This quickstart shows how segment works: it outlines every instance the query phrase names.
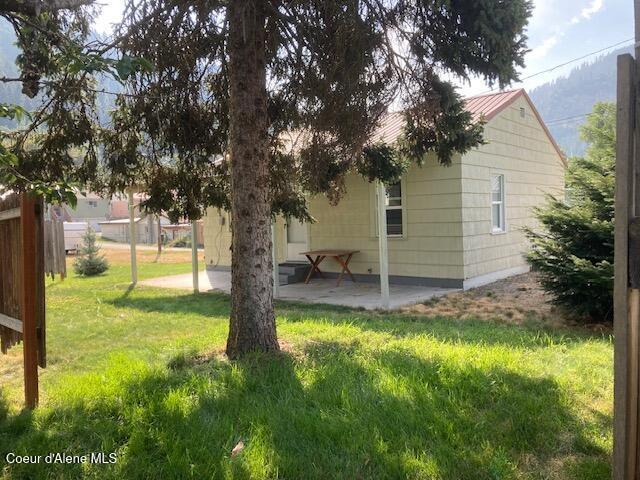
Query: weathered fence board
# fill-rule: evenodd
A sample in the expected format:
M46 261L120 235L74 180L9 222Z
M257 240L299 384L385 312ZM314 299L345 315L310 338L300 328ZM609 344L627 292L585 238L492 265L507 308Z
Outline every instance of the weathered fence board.
M17 332L22 333L23 330L22 321L8 316L0 313L0 325L11 329Z
M42 219L42 202L38 203L28 195L22 195L21 202L21 233L22 251L20 269L22 288L20 299L20 311L23 324L22 338L23 342L25 395L27 407L32 408L36 406L39 394L38 383L38 341L37 330L39 321L38 316L41 312L39 305L40 301L44 302L44 296L38 297L39 293L44 294L44 289L39 286L40 277L44 279L44 270L39 268L41 263L38 257L44 253L42 246L38 240L42 238L43 230L39 224ZM40 207L40 215L38 220L38 207Z
M23 341L25 400L27 407L34 408L38 401L38 366L46 367L45 328L45 238L44 207L42 199L25 194L12 194L0 200L0 289L0 350L4 353L18 342Z
M64 225L62 221L56 220L44 220L44 244L45 252L44 256L45 262L45 273L53 278L58 274L64 279L66 276L66 255L64 243Z
M20 292L22 287L20 278L18 274L21 256L21 245L20 220L19 215L10 217L0 222L0 244L3 248L0 254L0 312L12 318L20 318ZM4 354L11 347L21 340L21 335L5 326L0 326L0 336L1 350ZM16 195L11 195L0 201L0 212L19 210L20 198Z
M20 209L18 208L14 208L12 209L0 212L0 221L12 219L21 217L20 216Z
M637 116L640 112L637 108L636 62L630 54L618 56L617 105L616 188L615 211L614 320L615 347L614 360L615 373L614 388L614 439L613 480L634 480L638 478L638 429L640 342L640 256L640 238L638 234L638 216L640 212L640 195L634 181L640 172L640 150L638 144Z

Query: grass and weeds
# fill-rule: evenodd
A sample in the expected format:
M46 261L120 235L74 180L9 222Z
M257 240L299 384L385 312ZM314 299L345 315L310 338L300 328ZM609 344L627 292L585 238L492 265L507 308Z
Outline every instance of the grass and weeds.
M227 296L219 294L194 295L152 288L128 289L128 267L111 256L112 267L106 275L85 279L74 276L48 285L48 368L41 374L41 406L34 412L21 411L21 348L0 359L0 471L3 478L279 478L296 479L359 478L474 479L604 479L610 476L612 401L612 342L606 334L528 324L524 326L492 321L355 311L344 308L286 303L278 304L278 328L284 351L276 356L254 355L232 364L223 355L229 309ZM52 451L79 455L93 452L118 453L114 464L5 464L7 452L43 456ZM146 257L140 259L140 278L189 272L188 251L182 261L156 262ZM241 441L245 447L234 456L231 452Z

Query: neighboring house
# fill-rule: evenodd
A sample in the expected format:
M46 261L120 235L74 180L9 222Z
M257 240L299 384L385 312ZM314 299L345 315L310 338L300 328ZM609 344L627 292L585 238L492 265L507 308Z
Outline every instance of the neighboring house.
M158 237L158 217L154 214L135 217L134 221L136 225L136 243L147 244L157 243ZM100 222L103 239L124 243L129 243L130 239L130 223L128 218L120 219ZM160 217L161 226L169 224L169 220L164 217Z
M108 198L104 198L92 192L88 192L84 194L77 192L77 203L75 208L68 205L57 205L51 206L51 213L52 217L68 222L85 222L97 232L101 232L103 224L108 221L123 219L129 219L129 208L127 195L121 194L116 194ZM141 216L140 204L146 197L142 194L134 194L134 216Z
M111 220L129 218L129 205L127 195L121 194L116 194L111 198L110 207L110 216L106 220ZM144 194L135 193L133 197L134 203L134 216L140 216L140 203L147 198Z
M465 104L476 120L484 116L486 123L484 137L487 143L455 159L450 167L440 166L434 156L430 156L422 167L412 166L400 182L387 188L388 265L391 283L399 283L460 288L470 288L530 270L523 256L528 247L522 227L536 224L532 208L543 203L547 193L563 196L565 159L525 91L518 90L468 98ZM275 247L278 262L306 260L299 254L306 250L329 249L358 249L350 265L358 281L379 281L379 263L375 185L354 174L346 179L346 194L337 206L331 206L325 197L318 195L309 199L309 210L316 223L303 224L293 219L287 222L280 218L276 224ZM208 209L204 228L205 260L208 269L228 269L231 264L231 234L229 213ZM373 139L391 143L401 134L403 123L401 114L390 114ZM328 259L321 264L321 270L337 275L340 266Z
M85 194L77 194L77 203L75 207L67 206L66 210L72 222L84 222L88 223L90 227L99 232L100 230L100 222L109 218L110 214L110 199L106 198L102 198L93 193L88 192Z

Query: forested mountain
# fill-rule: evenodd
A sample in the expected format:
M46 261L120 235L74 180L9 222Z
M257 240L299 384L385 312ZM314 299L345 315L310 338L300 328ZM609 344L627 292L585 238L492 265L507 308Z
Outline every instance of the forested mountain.
M615 101L616 93L616 58L619 54L631 52L631 47L601 56L590 62L585 63L572 70L570 74L531 90L529 94L558 143L569 156L584 154L585 145L579 137L579 127L585 120L584 114L590 113L594 104L599 101Z
M15 62L20 50L15 45L15 35L11 26L4 20L0 18L0 77L14 78L20 75ZM21 93L22 84L18 82L10 82L6 83L0 82L0 103L18 104L30 111L37 109L40 104L38 97L31 99ZM106 121L108 118L108 112L114 105L114 95L98 94L98 104L99 114L102 120ZM103 76L97 80L99 81L98 89L103 89L107 91L116 92L121 91L121 85L111 77ZM15 122L0 118L0 127L16 127Z
M15 37L13 30L6 21L0 19L0 77L6 77L13 78L18 76L19 74L15 61L19 52L18 48L14 45ZM30 110L36 107L39 103L37 100L29 98L21 94L21 84L16 82L6 83L0 82L0 103L5 103L18 104ZM8 120L0 118L0 126L13 126Z

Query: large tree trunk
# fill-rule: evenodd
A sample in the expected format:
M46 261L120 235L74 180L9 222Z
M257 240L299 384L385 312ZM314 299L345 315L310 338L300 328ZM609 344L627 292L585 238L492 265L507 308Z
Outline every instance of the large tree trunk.
M229 358L236 358L249 351L278 351L273 303L272 265L270 227L270 206L267 129L268 125L265 59L265 8L261 0L232 0L228 6L230 76L230 141L231 165L232 274L230 327L226 351Z

